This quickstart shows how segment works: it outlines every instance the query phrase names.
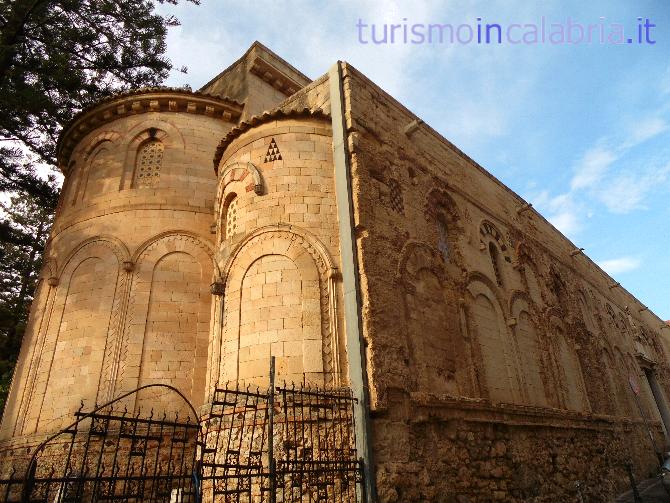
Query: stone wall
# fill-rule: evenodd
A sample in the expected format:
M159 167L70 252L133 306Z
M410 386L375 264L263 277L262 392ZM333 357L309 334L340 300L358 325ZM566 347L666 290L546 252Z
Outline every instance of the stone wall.
M218 165L219 183L216 206L217 224L217 260L225 290L214 306L217 315L210 353L211 384L226 382L266 384L271 356L276 356L278 381L338 385L344 372L339 362L346 360L337 306L342 293L338 276L339 260L339 243L334 191L330 119L321 115L301 114L266 117L252 129L224 139L225 152Z
M82 400L86 410L144 384L161 383L174 385L197 405L203 404L211 303L210 285L213 275L213 237L211 231L216 185L211 160L217 142L234 124L197 111L195 106L188 113L184 104L184 111L145 111L105 121L80 138L68 156L65 184L45 258L45 264L2 425L1 437L20 444L22 436L57 430L71 421ZM127 404L131 410L141 407L159 414L172 406L169 396L147 391ZM115 105L120 109L128 99L121 97ZM175 109L183 95L174 96ZM169 91L157 101L171 98Z
M623 462L630 456L638 475L647 475L654 466L655 456L628 380L639 382L641 411L649 418L660 449L664 438L658 409L648 385L647 372L668 390L668 359L660 331L661 321L612 280L525 202L434 131L422 124L405 129L416 117L350 66L346 66L344 81L348 142L351 158L365 340L372 407L373 446L381 501L489 501L550 501L574 496L574 483L581 477L592 492L607 496L624 485ZM543 481L538 494L531 494L528 477Z

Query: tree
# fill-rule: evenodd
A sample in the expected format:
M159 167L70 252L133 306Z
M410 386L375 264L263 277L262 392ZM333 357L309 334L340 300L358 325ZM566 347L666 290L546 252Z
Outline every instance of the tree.
M77 112L114 93L127 89L161 85L173 66L165 56L167 29L179 23L173 16L161 16L153 10L157 4L177 4L179 0L0 0L0 192L14 194L9 204L0 203L0 302L0 410L2 410L27 319L47 237L58 198L58 187L51 175L47 180L37 174L36 164L56 167L56 144L59 133ZM200 0L185 0L198 5Z
M45 197L55 206L54 194L44 194L48 189L35 174L33 167L21 154L24 149L36 154L38 161L55 166L56 140L61 129L78 111L115 92L126 89L160 85L173 67L165 56L167 28L178 25L178 20L172 16L161 16L154 11L156 3L178 4L178 0L3 0L0 4L0 134L0 190L28 191L36 197ZM197 5L200 0L186 0Z
M0 208L5 215L0 224L0 326L0 412L4 406L14 365L17 359L34 291L42 264L42 254L53 219L53 213L50 207L45 207L40 199L32 196L12 196L9 203L0 203ZM54 185L53 178L46 183Z

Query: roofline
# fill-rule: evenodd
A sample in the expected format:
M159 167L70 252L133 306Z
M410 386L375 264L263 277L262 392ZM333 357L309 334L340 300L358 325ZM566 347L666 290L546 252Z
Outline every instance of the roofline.
M218 175L219 164L227 147L237 138L247 131L258 126L272 121L295 117L301 117L322 118L327 119L331 116L321 109L311 109L309 108L284 110L283 108L276 108L273 110L262 114L254 116L247 120L240 123L226 134L217 147L213 161L215 175Z
M257 40L252 43L252 44L245 52L242 56L235 61L201 87L199 90L205 89L230 71L245 59L251 52L255 48L259 48L278 59L290 69L309 82L313 81L311 79L266 46Z
M493 175L477 162L457 147L450 141L433 128L427 124L419 117L368 77L349 63L342 60L343 69L352 71L365 81L381 91L392 103L419 122L420 127L475 168L498 185L524 205L529 204L521 196ZM659 321L670 326L670 320L665 321L622 285L618 282L585 253L581 253L595 268L597 273L606 280L610 280L611 285L615 284L621 288L623 294L637 303ZM558 238L577 249L575 244L531 205L529 210L546 224L556 233ZM574 267L567 264L560 260L562 264L574 271ZM595 286L589 279L581 277L587 282ZM560 254L551 254L558 259ZM634 313L638 318L640 313ZM659 334L663 333L657 328ZM612 298L608 299L613 302Z
M166 111L192 113L208 115L225 121L236 122L241 115L244 105L232 99L182 88L162 87L153 87L121 92L102 99L96 103L83 109L74 116L61 131L56 146L57 164L61 171L66 172L64 165L77 142L84 136L101 125L125 116L154 111Z

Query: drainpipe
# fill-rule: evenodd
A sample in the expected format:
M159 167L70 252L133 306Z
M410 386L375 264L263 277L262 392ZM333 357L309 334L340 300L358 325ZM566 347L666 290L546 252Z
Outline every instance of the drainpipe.
M369 392L366 366L365 347L361 330L362 324L358 263L354 227L353 201L351 181L350 153L348 149L343 82L343 63L339 61L329 69L329 77L333 142L333 154L336 198L338 215L344 301L343 301L348 360L349 379L353 394L357 401L354 408L356 447L363 464L364 489L363 502L376 503L375 476L372 461L371 438L371 427L369 411Z

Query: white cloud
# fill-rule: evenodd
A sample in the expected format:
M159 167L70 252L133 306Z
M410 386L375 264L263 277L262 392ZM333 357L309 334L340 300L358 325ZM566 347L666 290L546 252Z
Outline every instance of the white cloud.
M613 213L621 214L646 207L644 203L650 192L662 186L667 180L670 173L670 163L660 168L650 167L645 170L639 169L637 173L623 172L613 177L596 192L596 197Z
M668 125L666 121L659 117L650 117L636 123L632 129L630 142L624 143L621 149L626 150L632 148L664 132L668 129Z
M574 168L574 175L571 182L571 188L574 190L587 188L592 186L599 182L606 173L610 166L618 159L618 155L611 150L602 146L595 146L587 151Z
M536 208L547 215L547 220L549 221L565 235L572 238L581 230L583 223L581 218L584 213L584 209L575 199L571 193L566 193L552 197L547 191L543 191L534 197L529 198Z
M634 270L639 268L641 264L640 259L628 256L605 260L598 262L598 265L610 275L614 275Z

